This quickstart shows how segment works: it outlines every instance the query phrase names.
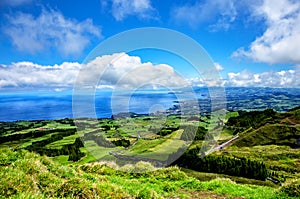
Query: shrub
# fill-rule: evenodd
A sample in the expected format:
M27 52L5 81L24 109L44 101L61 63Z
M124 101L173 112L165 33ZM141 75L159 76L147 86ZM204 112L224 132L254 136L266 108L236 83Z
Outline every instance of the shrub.
M9 165L13 162L22 157L20 153L17 153L7 149L2 149L0 153L0 166L7 166Z
M159 169L155 171L155 177L161 179L166 179L176 181L180 180L184 180L188 179L188 177L185 173L181 171L176 167L168 167L170 168Z
M288 196L295 197L300 197L300 179L293 179L295 180L291 180L286 182L280 187L279 191L282 192L286 193Z
M155 168L151 163L147 162L140 161L134 165L134 169L133 172L140 173L146 172L150 172L155 170Z
M134 169L134 166L131 164L127 164L123 166L119 169L123 172L125 172L132 173Z
M149 188L145 188L145 189L140 190L137 197L139 199L156 199L160 198L156 191L153 190Z

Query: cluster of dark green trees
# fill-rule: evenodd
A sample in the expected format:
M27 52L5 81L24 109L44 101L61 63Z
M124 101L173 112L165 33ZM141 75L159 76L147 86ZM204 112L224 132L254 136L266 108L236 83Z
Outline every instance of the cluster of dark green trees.
M74 120L70 118L66 118L62 119L54 120L55 121L62 124L67 124L71 126L76 126Z
M11 133L20 131L33 128L37 128L45 126L48 122L49 124L49 120L31 120L29 121L24 121L6 122L0 122L0 135L3 135L8 132ZM56 122L63 124L68 124L71 126L75 126L73 119L65 118L66 119L53 120Z
M158 135L165 136L170 134L175 131L179 129L179 127L171 127L165 126L167 127L164 127L157 132L156 132Z
M234 134L235 134L244 130L250 127L256 129L267 123L276 123L277 115L277 113L272 109L267 109L263 111L253 111L249 112L245 111L239 111L239 116L237 117L233 117L229 118L226 124L227 127L237 127L234 132Z
M82 147L84 147L83 143L81 139L81 138L78 137L73 144L63 145L62 149L63 149L68 152L69 156L69 161L78 161L80 158L85 156L85 153L81 152L80 149Z
M55 141L63 139L63 137L73 135L76 133L76 129L54 129L52 130L48 130L47 129L46 134L55 132L55 134L52 134L50 137L50 138L38 141L32 142L32 144L28 147L42 147L46 145ZM45 133L45 131L40 131L43 132ZM38 133L37 135L39 135Z
M48 130L48 134L49 132L53 133L53 131L57 132L56 133L51 135L48 139L32 142L32 144L25 148L30 151L34 151L40 154L41 155L46 155L51 157L55 156L64 155L69 155L69 160L72 161L76 161L78 160L85 155L85 154L80 151L80 148L84 146L80 138L76 138L75 142L72 144L63 145L62 148L47 148L45 147L46 145L59 140L63 139L63 137L73 135L76 133L76 129L55 129L57 130Z
M15 122L0 122L0 135L6 136L4 135L6 134L10 134L16 132L33 128L36 128L44 126L46 123L46 121L35 121L21 122L17 121Z
M157 126L159 127L151 126L149 127L148 130L149 131L156 134L161 136L165 136L170 134L175 131L179 129L179 126L170 126L164 125L163 127Z
M207 129L201 126L194 125L188 124L190 125L172 126L164 126L164 127L160 129L150 126L150 128L148 130L159 135L164 136L168 135L179 129L183 129L184 130L180 139L183 140L187 141L198 140L204 140L205 137L207 133Z
M104 135L104 131L100 130L102 129L98 129L93 131L92 131L88 133L85 133L83 137L84 141L90 140L94 140L97 145L100 146L106 147L108 148L112 148L116 146L113 144L104 137L105 136L100 134L103 133Z
M108 148L112 148L116 146L121 146L126 147L130 146L130 141L124 138L116 140L111 141L111 142L106 139L104 135L102 135L100 134L105 132L100 129L98 129L88 133L85 133L83 138L85 141L90 140L94 140L97 145L100 146L106 147Z
M0 135L3 135L7 133L8 130L11 133L23 130L33 128L36 124L37 126L36 122L26 122L26 124L23 123L23 124L17 121L15 122L0 122Z
M207 134L208 130L205 128L201 126L191 125L182 125L180 128L184 130L182 134L180 139L186 141L200 140L204 140L205 138L205 136L210 136L208 135Z
M265 164L262 162L255 161L244 158L235 158L213 155L209 155L202 158L199 155L200 148L197 147L192 149L188 150L178 159L172 163L172 164L202 172L218 173L249 178L261 180L265 180L269 176L269 172ZM178 151L178 153L182 153L182 151Z
M112 141L112 142L115 146L119 146L128 147L130 146L130 141L126 139L122 138L123 139L120 139Z
M70 132L70 135L75 134L76 130L75 128L73 129L54 129L40 130L36 130L30 131L26 133L21 133L13 134L6 136L1 136L0 139L0 144L6 142L13 141L17 141L23 139L30 138L34 138L41 137L48 134L55 133L62 133L63 136L65 136L69 134Z
M40 154L41 155L46 155L50 157L52 157L62 155L69 155L69 161L77 161L82 157L86 155L80 151L80 148L84 146L82 141L80 137L76 138L75 142L71 144L67 144L62 146L62 148L44 148L45 144L53 142L58 140L63 139L63 136L59 134L53 134L55 135L51 135L51 137L45 140L34 142L29 146L26 149L30 151L34 151Z

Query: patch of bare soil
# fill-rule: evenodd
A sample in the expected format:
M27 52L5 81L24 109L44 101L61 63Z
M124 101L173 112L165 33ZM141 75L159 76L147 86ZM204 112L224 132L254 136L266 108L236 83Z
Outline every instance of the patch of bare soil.
M193 199L225 199L230 198L228 197L223 195L219 195L210 191L195 191L193 192L185 192L185 194L190 197L188 197L186 198ZM235 197L237 198L232 198L234 199L245 199L245 197ZM169 199L181 199L178 197L172 197ZM233 197L230 197L231 198Z

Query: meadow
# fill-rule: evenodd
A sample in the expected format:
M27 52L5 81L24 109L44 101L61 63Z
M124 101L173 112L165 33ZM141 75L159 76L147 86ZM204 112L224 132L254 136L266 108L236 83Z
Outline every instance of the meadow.
M262 111L248 112L244 111L228 112L221 126L219 119L214 119L207 115L184 115L123 117L110 119L94 119L84 118L75 120L71 119L0 122L0 140L1 198L46 198L50 197L81 198L255 198L299 198L300 156L299 140L300 136L300 109L296 108L287 112L279 113L269 109ZM207 145L216 147L236 136L239 138L200 159L202 149Z

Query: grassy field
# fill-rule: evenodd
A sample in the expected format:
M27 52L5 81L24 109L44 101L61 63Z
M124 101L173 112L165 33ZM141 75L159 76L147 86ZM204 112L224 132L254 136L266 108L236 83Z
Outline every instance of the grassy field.
M257 160L265 163L271 170L276 172L283 177L281 177L281 180L284 181L282 178L300 178L300 164L299 160L300 154L300 149L294 149L294 150L287 146L269 145L264 146L244 147L239 147L233 146L229 147L224 150L217 152L216 153L222 156L239 157L237 158L247 157L253 160Z
M63 165L57 162L52 161L47 157L42 157L34 153L30 153L26 151L14 152L7 150L0 150L0 198L83 198L177 198L244 198L259 199L263 198L272 199L285 199L292 198L279 189L271 187L250 185L240 185L228 179L222 178L217 178L208 182L202 182L193 177L189 177L177 167L173 167L155 170L149 163L140 162L134 165L126 165L120 168L113 164L108 162L76 165ZM135 171L132 173L125 171Z
M182 133L182 130L177 130L179 131L176 131L166 138L164 139L162 143L155 145L154 146L149 148L145 153L140 154L141 157L147 157L147 158L159 160L164 161L169 157L169 155L177 151L179 147L180 148L183 147L185 143L184 141L179 139ZM141 147L143 145L140 145L140 149Z
M182 117L174 116L162 117L146 116L134 118L104 119L81 119L76 122L78 133L62 134L76 127L71 119L47 121L25 121L8 124L4 127L7 131L0 134L7 139L10 135L12 140L0 144L1 155L0 159L2 191L0 195L4 198L35 198L62 197L71 198L76 196L92 198L249 198L288 198L289 191L299 190L291 185L299 186L299 182L294 183L295 180L300 179L300 148L294 147L296 139L300 138L299 115L299 109L286 113L274 113L275 115L263 116L273 112L256 113L263 119L257 120L260 125L252 125L254 115L243 113L247 116L241 115L237 112L228 112L225 118L225 126L217 126L218 122L217 117L210 121L208 116L199 117L186 115ZM265 180L258 180L222 174L206 173L173 167L156 170L150 163L138 162L119 166L111 162L120 162L117 155L146 159L152 159L164 162L179 149L190 145L189 151L209 144L203 140L184 140L182 136L186 130L181 126L201 126L209 129L211 133L210 144L216 146L229 140L237 134L240 138L220 150L216 150L212 155L240 159L245 158L264 163L276 179L280 180L282 186ZM121 140L129 142L129 146L122 145L114 146L112 142ZM45 153L52 157L40 156L34 153L27 152L21 149L36 151L41 154ZM137 175L135 171L152 171ZM104 165L99 161L113 161ZM78 159L74 160L74 155L81 154ZM44 140L47 144L39 146ZM233 121L229 118L238 118ZM3 174L7 173L8 177Z
M76 134L74 135L72 135L64 137L62 140L59 140L51 143L45 146L47 148L60 148L64 145L74 143L76 138L79 136Z

